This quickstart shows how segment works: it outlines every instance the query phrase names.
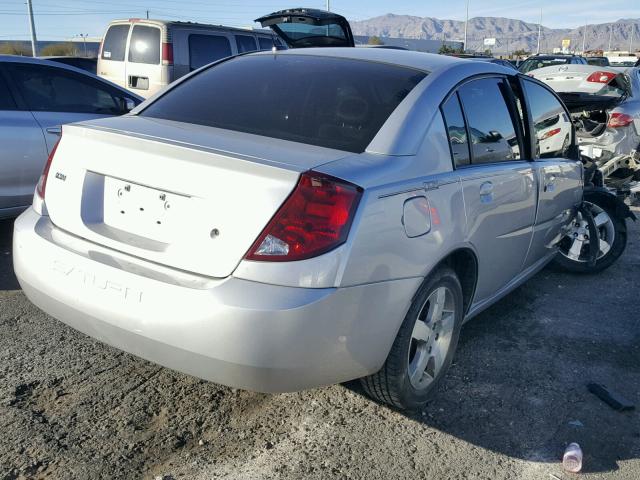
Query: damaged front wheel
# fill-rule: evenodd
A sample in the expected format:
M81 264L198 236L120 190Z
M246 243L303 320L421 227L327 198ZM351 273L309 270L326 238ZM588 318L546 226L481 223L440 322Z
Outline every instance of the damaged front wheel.
M602 271L614 263L625 250L627 239L625 219L620 217L610 206L603 204L599 205L597 201L585 201L569 229L559 243L559 253L555 260L558 265L569 271L577 273L594 273Z

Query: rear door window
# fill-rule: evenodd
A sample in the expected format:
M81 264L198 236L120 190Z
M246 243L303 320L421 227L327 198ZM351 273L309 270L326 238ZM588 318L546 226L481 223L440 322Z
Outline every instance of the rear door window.
M469 145L464 118L459 101L458 94L454 93L442 106L441 109L447 132L454 163L456 167L464 166L470 164L470 160Z
M3 76L2 71L0 71L0 110L16 110L17 106L10 91L7 83Z
M257 50L256 43L254 37L246 35L235 35L235 39L238 53L241 53L255 51Z
M518 160L521 158L521 148L514 121L508 107L507 84L503 78L484 78L470 82L461 86L458 91L468 124L468 130L471 142L472 163L479 164Z
M363 152L379 130L399 104L427 74L418 70L380 63L322 56L292 55L255 55L239 56L206 69L175 86L144 109L139 115L213 127L354 152Z
M209 35L193 34L189 36L189 47L190 69L194 70L213 62L232 55L231 45L227 37L216 35Z
M523 81L524 87L533 119L535 133L536 151L536 158L568 158L569 154L568 150L571 143L572 129L572 124L566 111L556 97L543 87L533 82L525 80Z
M160 63L160 29L158 28L138 25L134 25L132 32L129 47L129 61L135 63L152 64L156 65Z
M129 31L130 25L126 24L127 25L114 25L109 28L105 36L102 47L102 53L101 58L106 60L117 61L124 61L127 38Z
M14 64L8 69L30 110L37 111L63 112L114 115L123 113L117 99L116 91L99 81L87 76L61 68L29 64ZM125 97L121 93L119 97Z

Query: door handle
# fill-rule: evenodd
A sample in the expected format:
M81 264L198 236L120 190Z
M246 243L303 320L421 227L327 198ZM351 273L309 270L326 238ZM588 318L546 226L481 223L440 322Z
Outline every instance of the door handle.
M60 136L61 136L62 132L62 130L61 126L58 126L54 127L47 127L46 130L47 133L54 134Z
M482 184L479 191L480 197L482 203L488 203L492 201L493 199L493 186L492 182L488 181Z
M544 191L546 192L548 191L553 192L555 189L555 182L556 178L555 175L551 175L548 179L548 181L544 186Z

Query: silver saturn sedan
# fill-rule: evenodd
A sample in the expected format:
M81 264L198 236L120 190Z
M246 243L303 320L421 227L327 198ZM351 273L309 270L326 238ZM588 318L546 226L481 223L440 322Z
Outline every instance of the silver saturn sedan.
M625 245L624 220L612 219L610 206L591 204L600 243L587 240L586 225L577 210L583 199L583 167L566 146L541 149L534 125L552 116L572 136L568 113L546 85L498 65L407 51L345 48L308 49L242 54L199 69L123 117L66 125L38 184L33 205L15 223L14 268L22 288L33 304L77 330L145 359L222 384L265 392L291 391L360 378L370 396L396 407L414 409L423 406L452 362L462 324L524 282L555 257L565 238L564 263L585 268L604 269ZM596 263L586 261L590 244L599 250Z

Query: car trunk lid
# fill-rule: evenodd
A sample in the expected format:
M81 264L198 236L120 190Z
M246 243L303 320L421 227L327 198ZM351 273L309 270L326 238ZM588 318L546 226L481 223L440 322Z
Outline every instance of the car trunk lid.
M323 10L302 8L296 8L275 12L256 19L264 27L269 27L291 48L326 47L354 47L355 43L349 23L343 16Z
M212 277L225 277L231 274L251 245L296 185L301 172L344 156L345 152L201 126L141 117L122 117L115 119L65 126L62 139L52 163L47 183L46 198L47 209L53 223L60 228L93 242L164 265Z

